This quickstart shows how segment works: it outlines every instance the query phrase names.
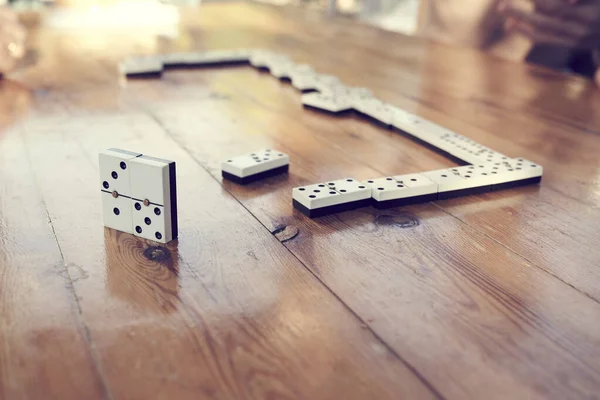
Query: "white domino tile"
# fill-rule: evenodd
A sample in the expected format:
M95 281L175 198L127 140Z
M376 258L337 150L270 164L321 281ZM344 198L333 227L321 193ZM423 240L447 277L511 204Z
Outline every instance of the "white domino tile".
M378 121L383 124L387 125L391 125L394 119L395 111L392 106L374 98L365 98L354 101L352 105L355 110L372 118Z
M315 78L315 83L316 89L320 92L324 94L333 94L338 87L343 86L343 83L336 77L331 75L323 74L316 74L314 78Z
M449 169L450 172L466 179L469 185L468 188L486 187L486 186L490 187L494 182L496 174L497 175L491 166L486 164L478 164L476 165L468 165Z
M428 195L436 194L438 191L438 185L423 175L419 174L409 174L390 177L386 177L368 180L364 183L371 188L373 199L378 202L382 202L392 200L406 199Z
M161 73L163 69L163 65L161 56L142 56L138 57L133 57L126 60L120 63L119 66L120 73L124 75L136 75L153 74L157 74Z
M468 179L460 175L461 174L454 173L448 169L441 169L443 170L438 170L426 172L422 174L438 185L438 193L441 193L470 188L470 183Z
M371 197L371 189L365 184L352 178L345 178L345 179L326 182L294 188L292 194L293 199L305 207L310 210L347 203L368 199Z
M301 101L304 106L308 106L333 113L336 113L351 110L352 108L352 103L348 98L329 95L317 92L313 92L302 95Z
M402 193L406 193L405 197L412 196L418 196L436 193L438 192L438 184L434 182L422 174L407 174L403 175L399 175L392 177L399 183L403 184L408 188Z
M497 184L534 178L540 178L543 174L543 166L523 158L516 158L490 164L490 168L498 174L494 178L493 184Z
M252 66L256 68L268 68L268 67L274 58L277 58L278 54L270 51L264 50L255 50L249 57L249 61Z
M190 52L186 53L174 53L162 55L162 61L165 66L182 65L195 66L210 65L223 63L242 62L249 60L251 52L247 50L218 50L216 51Z
M289 165L289 157L287 154L274 149L262 149L254 152L229 159L223 162L221 166L222 170L239 178L244 178L287 165Z
M301 91L316 90L318 86L315 78L313 74L306 73L308 74L291 74L291 78L292 86Z

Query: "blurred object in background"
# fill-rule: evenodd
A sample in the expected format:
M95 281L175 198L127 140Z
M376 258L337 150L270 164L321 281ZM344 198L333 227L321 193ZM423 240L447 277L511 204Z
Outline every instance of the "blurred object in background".
M380 27L384 29L399 32L404 34L413 35L416 31L420 4L420 0L364 0L363 6L361 10L361 18L367 22Z
M26 28L19 22L17 14L8 7L0 7L0 73L4 75L14 69L25 54Z
M102 1L72 0L57 0L55 9L46 15L43 24L54 29L79 30L102 29L119 29L151 31L163 35L171 36L176 34L180 18L177 6L155 0Z

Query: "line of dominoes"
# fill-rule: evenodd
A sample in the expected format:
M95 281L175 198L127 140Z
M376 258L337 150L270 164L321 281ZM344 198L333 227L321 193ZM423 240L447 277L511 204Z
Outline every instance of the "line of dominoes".
M294 207L310 217L319 216L367 205L383 208L449 198L540 182L544 170L540 165L522 158L511 158L482 145L466 137L378 99L366 88L345 86L336 76L317 73L310 65L295 63L285 55L265 50L246 50L242 49L146 56L130 58L120 65L121 72L129 77L160 76L164 69L248 64L260 70L267 70L276 78L287 81L303 93L301 99L305 108L338 115L354 112L381 126L398 131L456 161L463 166L416 174L392 176L373 179L362 182L349 178L294 188L292 194ZM288 156L275 150L262 150L225 161L222 166L223 177L243 184L287 171L289 160ZM275 152L281 155L270 158Z

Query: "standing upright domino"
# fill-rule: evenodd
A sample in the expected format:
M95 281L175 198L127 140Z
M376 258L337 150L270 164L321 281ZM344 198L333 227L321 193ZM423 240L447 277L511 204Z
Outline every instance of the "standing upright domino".
M178 236L175 162L146 156L141 154L118 149L110 149L100 153L99 158L101 190L104 224L107 227L159 242L166 243Z

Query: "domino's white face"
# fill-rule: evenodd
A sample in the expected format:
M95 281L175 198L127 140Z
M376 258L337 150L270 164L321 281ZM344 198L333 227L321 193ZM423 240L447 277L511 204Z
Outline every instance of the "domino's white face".
M352 103L350 98L342 97L337 97L333 95L329 95L315 92L313 93L309 93L302 96L302 105L308 106L319 109L335 113L338 112L349 110L352 108Z
M116 192L121 195L130 196L131 189L130 182L130 161L141 155L134 153L129 154L120 152L116 150L108 150L99 154L99 163L101 190L109 192Z
M237 157L232 158L222 163L222 171L229 173L238 177L243 178L263 172L284 166L289 164L289 156L282 152L272 149L263 149Z
M133 230L135 235L140 237L165 243L171 235L170 226L167 219L168 213L165 212L165 207L153 204L145 205L142 201L132 200L130 206L130 210Z
M371 197L371 189L363 183L351 178L321 183L302 187L293 188L293 199L295 200L310 210L367 199Z
M373 198L377 201L384 201L408 198L437 193L438 189L438 185L427 178L423 175L419 174L409 174L407 175L401 175L393 177L385 177L366 181L365 184L371 188Z
M99 162L101 193L103 211L104 225L111 228L128 233L133 233L131 222L130 197L131 188L130 183L130 172L131 174L130 162L142 154L136 153L124 152L117 149L111 149L99 154Z
M101 198L102 202L104 226L124 232L133 234L131 207L131 198L121 196L116 198L115 199L111 193L101 192Z

